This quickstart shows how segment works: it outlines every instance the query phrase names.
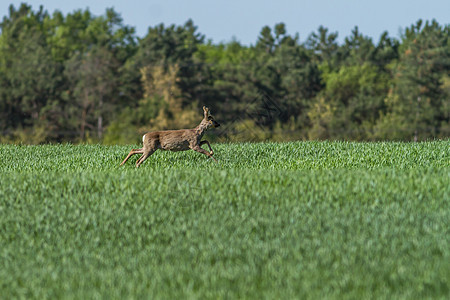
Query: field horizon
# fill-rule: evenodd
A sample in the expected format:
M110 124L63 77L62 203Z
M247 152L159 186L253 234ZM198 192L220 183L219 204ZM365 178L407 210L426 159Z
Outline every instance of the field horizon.
M450 237L448 233L450 214L450 140L417 143L395 142L309 142L212 144L218 164L196 152L155 152L136 170L135 163L140 155L134 155L123 167L118 166L135 145L112 146L63 144L34 146L0 145L0 294L6 298L260 298L408 298L446 299L450 291Z

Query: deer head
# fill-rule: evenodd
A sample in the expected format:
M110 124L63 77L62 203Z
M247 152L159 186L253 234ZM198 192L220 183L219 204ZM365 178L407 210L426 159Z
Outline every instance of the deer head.
M213 127L215 128L220 126L220 125L214 118L210 113L209 109L205 106L203 106L204 116L203 123L204 121L207 125L207 129L211 128L209 127Z

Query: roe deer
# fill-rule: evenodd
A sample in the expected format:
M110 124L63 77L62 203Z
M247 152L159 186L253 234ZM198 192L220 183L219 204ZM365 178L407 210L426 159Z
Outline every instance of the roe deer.
M203 106L204 117L200 124L196 128L192 129L158 131L146 133L143 137L143 148L139 149L132 149L128 155L120 165L122 166L133 154L143 154L136 163L136 169L151 155L157 150L183 151L191 149L204 154L213 159L217 164L217 160L212 156L214 153L208 141L207 140L201 141L202 138L206 131L211 127L219 127L220 125L211 115L207 107ZM210 153L200 147L204 144L207 144L210 150Z

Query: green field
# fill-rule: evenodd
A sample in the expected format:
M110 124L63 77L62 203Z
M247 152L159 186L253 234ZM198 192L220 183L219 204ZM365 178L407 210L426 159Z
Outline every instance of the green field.
M133 146L67 145L24 146L0 145L0 298L77 298L166 298L302 298L319 299L328 298L449 299L450 289L450 140L419 143L380 143L312 142L245 144L212 144L218 164L196 152L156 152L138 169L134 169L135 156L122 167L118 166Z

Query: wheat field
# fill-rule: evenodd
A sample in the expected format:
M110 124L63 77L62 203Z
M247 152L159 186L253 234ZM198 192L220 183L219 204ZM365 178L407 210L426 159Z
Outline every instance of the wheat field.
M56 298L60 299L101 298L346 298L445 299L449 296L450 273L450 141L433 141L420 143L386 143L318 142L212 144L218 164L196 152L156 152L138 169L134 169L135 156L120 168L120 163L133 146L73 145L69 144L32 146L0 145L0 298Z

